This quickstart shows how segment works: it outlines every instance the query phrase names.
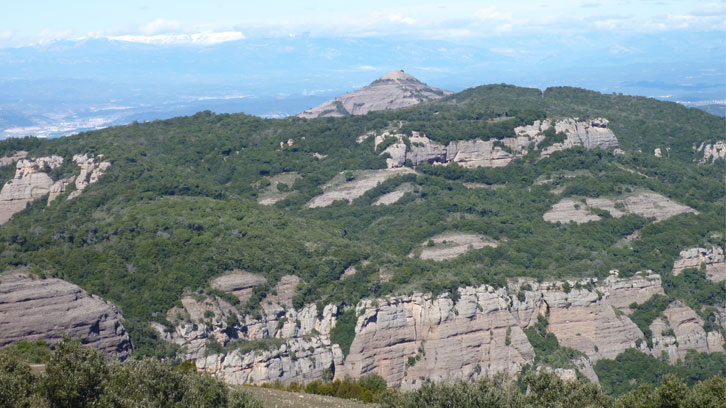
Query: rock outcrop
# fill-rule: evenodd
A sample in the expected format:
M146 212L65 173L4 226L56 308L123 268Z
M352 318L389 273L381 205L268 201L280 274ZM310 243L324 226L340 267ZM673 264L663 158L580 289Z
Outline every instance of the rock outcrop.
M548 146L541 150L541 157L549 157L553 152L583 145L586 149L618 147L618 140L607 126L608 122L604 117L583 122L571 117L554 122L550 120L536 121L531 125L515 128L512 136L499 140L495 139L485 140L477 139L471 140L453 141L445 146L433 141L417 132L413 132L405 143L405 134L392 134L389 130L375 137L375 147L389 138L396 138L395 142L387 146L383 153L388 154L387 164L389 168L402 167L409 159L414 166L425 162L446 164L455 163L467 168L486 167L504 167L513 160L526 154L529 149L536 149L545 138L544 132L553 127L565 135L565 141ZM361 142L370 136L365 135L357 139Z
M657 221L661 221L682 213L698 213L697 211L687 206L678 203L662 195L651 192L640 192L620 199L602 198L586 198L584 202L569 198L562 199L542 216L547 222L570 222L583 223L600 220L600 217L592 212L592 208L608 211L615 219L629 213L636 214L646 218L653 217Z
M422 259L429 259L439 261L455 258L467 252L487 247L497 247L498 243L482 235L470 233L452 232L446 232L432 237L428 240L421 244L420 248L416 250L409 255L411 257L417 256Z
M656 318L650 326L653 337L653 346L651 353L655 356L660 356L664 351L668 356L670 361L674 363L679 359L683 360L688 350L693 350L699 352L724 352L724 340L720 332L715 331L706 333L703 327L703 320L690 308L678 300L669 305L663 313L663 317Z
M81 169L79 175L58 180L54 182L45 171L54 169L61 166L65 160L59 156L42 157L31 160L17 158L16 171L14 178L5 183L0 193L0 225L6 222L16 213L23 210L29 203L49 193L48 204L54 200L61 194L65 193L68 186L75 181L75 190L69 194L68 199L76 198L90 184L95 183L104 172L110 167L111 163L107 161L96 162L104 156L100 155L96 159L87 155L74 155L73 159Z
M17 271L0 275L0 348L21 341L30 342L43 339L52 345L62 339L64 335L79 337L83 343L97 348L112 358L125 359L131 351L129 337L123 326L123 318L114 305L87 293L77 286L59 279L34 279L27 272Z
M307 118L330 117L338 117L354 115L364 115L371 111L390 110L413 106L425 101L438 99L452 93L447 91L430 87L419 81L415 77L400 70L395 70L386 74L366 87L349 93L298 114L299 117Z
M541 316L548 320L548 331L554 334L562 346L571 347L585 354L560 372L571 375L575 368L592 380L598 381L592 365L599 359L615 357L627 349L640 345L640 351L656 354L662 350L680 356L689 349L711 352L723 350L723 339L715 332L706 334L696 313L676 301L667 311L665 321L653 323L672 327L681 346L674 347L662 334L668 330L654 331L655 347L651 350L644 346L643 334L628 317L630 304L645 302L656 294L663 294L660 276L649 272L622 279L615 270L607 279L563 282L537 282L528 278L512 281L505 289L488 286L458 288L456 300L446 294L435 296L421 293L362 300L355 308L357 319L353 340L345 360L339 346L330 341L331 330L336 324L337 306L327 305L319 317L316 305L310 304L297 311L275 299L262 302L263 307L259 317L239 316L237 311L220 299L183 299L184 311L169 312L181 317L174 332L165 334L167 339L183 346L186 354L182 357L194 359L198 368L232 383L303 382L324 378L359 377L372 372L382 376L390 386L406 390L418 387L425 381L469 380L499 372L518 373L524 365L534 362L535 352L524 330L536 324ZM206 342L211 338L226 346L224 352L209 353ZM239 323L229 328L230 314L239 319Z
M86 154L80 155L73 155L73 160L81 169L80 174L76 177L75 182L76 190L71 193L68 198L69 200L79 196L88 185L96 182L106 171L111 165L111 163L107 161L101 161L104 155L99 155L95 158L91 155Z
M711 163L717 160L722 159L726 159L726 141L718 141L712 144L710 143L702 143L696 150L699 152L703 152L703 157L700 162L703 163Z
M322 187L324 194L314 197L306 206L310 208L323 207L333 204L331 203L341 200L350 202L364 194L389 178L400 175L413 174L416 172L409 168L398 168L396 169L368 170L362 170L347 172L342 172Z
M705 264L707 278L715 282L726 281L726 259L722 248L713 246L709 249L703 248L692 248L680 252L680 257L674 263L672 272L675 276L679 274L684 270L690 268L700 268L702 264Z
M29 152L23 151L17 151L17 152L10 156L0 157L0 167L3 167L9 165L27 157L28 153Z
M15 177L5 184L0 192L0 224L7 222L14 214L24 209L28 203L41 197L49 193L53 184L53 180L42 170L47 169L53 169L63 164L63 158L59 156L51 156L38 158L34 160L21 159L17 161Z
M236 271L232 273L218 277L211 281L210 286L215 289L232 294L238 298L241 304L245 304L250 298L255 287L266 282L267 280L264 276L242 271Z

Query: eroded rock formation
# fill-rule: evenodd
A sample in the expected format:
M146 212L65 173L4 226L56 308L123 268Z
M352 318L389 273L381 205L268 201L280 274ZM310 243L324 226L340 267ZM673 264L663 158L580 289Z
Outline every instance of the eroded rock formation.
M723 352L724 339L718 331L706 333L703 327L703 320L690 308L678 300L669 305L663 313L663 317L658 318L649 326L653 336L653 346L651 353L656 357L665 352L672 363L679 359L683 360L688 350L694 350L698 352Z
M59 279L34 279L27 272L17 271L0 275L0 348L21 341L30 342L43 339L52 345L67 335L80 338L83 343L93 346L112 358L125 359L129 354L131 347L128 335L123 326L123 318L114 305L87 293L77 286Z
M324 194L314 197L306 206L310 208L323 207L333 204L331 203L341 200L349 202L361 196L387 179L395 176L416 173L411 168L398 168L396 169L368 170L363 170L348 172L343 172L322 187Z
M556 131L565 134L565 140L548 146L541 150L541 157L549 157L553 152L579 146L589 149L597 147L604 148L618 147L618 140L608 126L608 120L601 118L581 122L571 117L554 122L550 120L536 121L531 125L515 128L512 137L486 140L481 139L454 141L445 146L433 141L417 132L413 132L405 144L404 134L394 134L388 131L376 136L375 147L389 138L396 138L395 142L387 146L383 152L391 157L386 161L389 168L402 167L409 159L414 166L425 162L446 164L455 163L467 168L486 167L500 167L505 166L514 159L526 155L529 149L536 149L545 138L544 132L553 127ZM371 135L365 135L357 139L361 142Z
M79 196L88 185L96 182L106 171L111 165L111 163L107 161L101 161L104 155L99 155L95 158L91 155L86 154L80 155L73 155L73 160L81 169L80 174L76 177L75 182L76 190L71 193L68 198L69 200Z
M710 143L702 143L696 150L699 152L703 152L703 158L701 159L701 163L711 163L719 159L726 159L726 141L718 141L712 144Z
M702 264L705 264L707 277L714 282L718 282L726 280L726 259L722 248L714 246L709 249L703 248L692 248L680 252L680 257L674 263L672 271L674 275L678 275L684 270L690 268L700 268Z
M434 100L450 94L451 92L430 87L419 81L415 77L400 70L395 70L388 73L364 88L351 92L298 114L298 116L305 118L330 117L337 117L353 115L363 115L371 111L390 110L413 106L428 100Z
M7 222L14 214L24 209L28 203L49 193L53 185L53 181L43 170L47 169L51 170L63 164L63 158L59 156L51 156L38 158L34 160L21 159L17 161L15 176L5 184L0 192L0 224Z

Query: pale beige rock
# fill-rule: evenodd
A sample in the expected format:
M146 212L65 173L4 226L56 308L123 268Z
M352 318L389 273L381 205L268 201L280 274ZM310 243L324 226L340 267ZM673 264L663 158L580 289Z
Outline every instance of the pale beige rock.
M601 289L608 296L608 300L612 306L625 313L631 313L629 306L633 303L641 304L648 300L654 295L665 295L662 286L661 276L648 271L645 273L638 273L629 278L619 278L617 271L612 271L611 275L602 282Z
M578 224L600 220L599 216L590 212L586 204L577 200L566 198L557 203L547 212L543 216L545 221L554 223L559 222L563 223L574 222Z
M447 162L453 162L467 168L486 167L503 167L513 160L515 156L505 151L500 146L494 146L494 141L483 141L478 139L474 140L452 142L447 145L446 152L446 156Z
M662 156L662 152L660 148L655 148L654 151L654 157L661 158Z
M297 286L300 281L300 278L294 275L284 275L273 289L274 295L269 295L264 299L263 303L283 306L287 308L292 308L292 300L296 293Z
M3 167L9 165L27 157L28 153L29 152L23 151L17 151L17 152L10 156L0 157L0 167Z
M726 259L722 248L713 245L710 249L702 248L693 248L680 252L680 256L674 263L672 273L677 276L684 270L690 268L700 268L703 263L706 267L706 274L709 279L715 282L720 282L726 280Z
M427 259L439 261L455 258L467 252L487 247L497 247L498 243L482 235L470 233L452 232L446 232L432 237L421 244L419 257L422 259ZM432 246L427 245L429 241L433 242ZM413 257L414 253L409 255Z
M307 118L330 117L337 117L353 115L364 115L371 111L390 110L413 106L425 101L438 99L452 93L447 91L430 87L419 81L413 76L402 71L396 70L390 72L363 88L349 93L298 114L299 117Z
M123 318L114 305L96 296L90 295L77 286L59 279L37 279L22 270L0 275L0 347L14 344L20 341L33 342L42 339L53 345L62 339L65 334L74 338L79 337L83 343L98 349L111 358L125 359L129 355L131 348L129 337L123 326Z
M669 305L663 313L664 317L657 318L650 326L653 336L653 348L650 352L655 356L659 356L665 351L672 363L679 359L683 360L688 350L694 350L698 352L724 352L723 344L724 340L719 332L706 333L703 328L703 320L690 308L678 300ZM671 330L674 335L670 335Z
M360 170L351 172L354 176L353 181L346 181L345 176L346 172L342 172L321 188L325 192L321 195L313 198L306 206L309 208L324 207L329 205L336 201L342 200L350 202L361 196L367 191L374 188L379 184L391 177L408 174L415 174L415 170L404 168L373 170Z
M57 181L50 187L48 200L48 205L53 201L60 195L66 192L67 186L74 182L75 176L65 178Z
M566 137L565 141L561 143L556 143L543 149L541 153L541 157L549 157L553 152L577 146L582 146L587 149L598 148L618 148L618 141L614 134L608 127L609 121L603 118L598 118L587 121L580 121L576 118L567 118L555 122L554 127L557 133L564 133Z
M507 303L502 298L486 289L461 288L459 301L455 304L448 297L440 296L436 298L421 294L377 300L378 305L371 301L364 301L356 308L361 314L356 325L356 335L345 363L346 374L356 378L368 373L376 373L382 376L391 387L399 386L404 390L420 386L420 377L426 377L434 381L475 378L480 375L490 375L497 372L518 373L523 365L533 360L534 352L522 330L507 309ZM412 366L406 367L409 357L420 357Z
M78 154L73 156L73 160L81 169L80 173L75 180L75 185L76 189L68 196L68 200L78 197L87 186L96 182L108 169L111 165L111 163L107 161L100 161L103 157L103 155L99 155L94 158L93 155L85 154Z
M590 207L596 208L608 211L613 218L619 218L627 214L625 212L615 207L617 201L606 198L586 198L586 204Z
M45 173L41 171L44 169L54 169L62 164L63 158L59 156L51 156L38 158L34 160L21 159L17 161L15 176L5 184L0 192L0 224L7 222L14 214L24 209L28 203L41 197L49 193L53 184L53 180Z
M717 160L722 159L726 159L726 141L718 141L712 144L710 143L708 144L702 143L697 150L699 152L703 151L703 158L701 159L701 163L711 163Z
M266 282L267 280L264 276L243 271L235 271L232 273L220 276L212 280L210 284L211 288L235 295L240 300L240 304L244 305L250 298L255 287Z
M394 203L401 199L407 192L413 191L413 185L409 183L403 183L397 187L397 188L390 192L380 196L373 204L375 206L385 205L389 205Z
M699 214L696 210L671 200L659 194L650 192L643 192L627 197L622 201L627 212L633 213L645 217L655 217L657 221L661 221L682 213L690 213Z

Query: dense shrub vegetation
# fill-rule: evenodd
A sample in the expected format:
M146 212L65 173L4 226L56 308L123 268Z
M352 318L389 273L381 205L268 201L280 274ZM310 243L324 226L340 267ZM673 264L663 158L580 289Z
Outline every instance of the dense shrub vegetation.
M42 408L116 407L120 408L143 407L171 408L175 407L224 408L262 408L261 403L245 391L231 389L220 381L197 373L184 365L172 367L169 363L153 359L136 360L123 363L109 363L98 351L81 345L79 341L66 340L58 343L48 358L43 374L32 374L30 368L22 359L24 346L0 352L0 408Z
M496 84L467 90L436 103L395 111L345 118L267 120L242 114L218 115L203 111L193 116L105 129L52 140L29 138L0 141L0 155L23 149L32 157L58 153L67 163L53 177L77 171L70 158L77 153L101 154L113 163L105 176L72 201L58 199L48 207L40 199L0 228L0 271L24 265L41 275L66 279L117 304L124 314L136 356L171 356L175 350L146 325L152 319L166 325L164 315L184 294L206 289L211 278L237 268L266 276L268 283L257 288L243 312L252 314L282 275L293 274L302 278L293 305L310 303L354 306L361 298L421 290L455 295L457 287L484 283L502 287L508 278L526 276L541 279L606 277L611 269L618 269L624 277L648 268L662 275L669 300L679 299L700 312L708 324L715 324L706 307L724 302L726 290L693 271L674 277L668 274L681 249L697 246L726 244L722 222L726 214L723 166L700 166L692 145L720 137L726 121L701 111L645 98L603 94L572 88L529 89ZM373 136L358 144L358 136L401 126L401 132L419 131L438 141L511 136L513 127L547 117L607 118L627 154L617 155L601 150L568 149L541 160L534 152L501 168L420 165L416 174L390 179L351 203L313 209L304 206L338 173L385 168L385 158L374 151ZM632 214L579 225L546 223L541 216L561 198L620 197L647 189L697 209L698 214L683 214L658 223ZM497 248L484 248L442 263L407 256L434 235L448 231L473 232L500 242ZM293 171L301 175L289 188L289 197L269 208L255 202L270 184L269 177ZM572 355L572 350L564 349L539 329L527 334L551 365ZM334 337L347 353L356 316L342 307ZM414 186L401 200L389 206L371 206L376 199L404 183ZM670 147L670 157L653 158L654 147ZM343 281L338 278L352 264L359 272ZM12 166L0 168L1 182L12 176ZM468 189L463 183L481 183L489 188ZM638 239L625 240L637 231ZM554 142L560 135L547 135Z

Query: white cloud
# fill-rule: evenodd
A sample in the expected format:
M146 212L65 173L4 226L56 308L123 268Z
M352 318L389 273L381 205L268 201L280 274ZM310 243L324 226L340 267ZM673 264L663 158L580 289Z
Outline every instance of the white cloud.
M401 23L411 25L416 23L416 20L412 18L403 16L404 15L398 14L393 14L389 16L388 17L389 22L394 23Z
M380 69L373 66L367 65L361 65L363 66L359 66L358 69L360 71L377 71Z
M246 38L241 32L235 31L226 31L224 32L205 32L190 34L167 34L145 35L130 35L108 36L107 38L112 40L119 41L131 42L149 44L172 45L181 44L210 45L241 40Z
M144 25L139 28L140 33L146 35L152 35L164 33L170 33L177 32L181 31L182 26L178 21L161 19L157 19Z

